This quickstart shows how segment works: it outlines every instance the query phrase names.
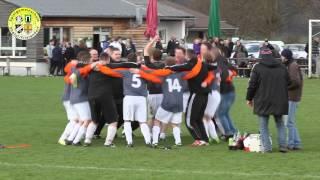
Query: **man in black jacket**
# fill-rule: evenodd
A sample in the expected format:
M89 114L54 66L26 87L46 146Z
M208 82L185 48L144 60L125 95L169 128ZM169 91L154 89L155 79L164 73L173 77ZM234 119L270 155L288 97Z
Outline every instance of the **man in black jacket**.
M169 42L168 41L167 49L167 53L169 56L173 56L174 58L175 54L175 48L180 46L179 42L178 42L174 36L173 36Z
M278 141L280 148L280 152L287 152L286 137L286 131L282 116L288 114L288 86L289 80L288 73L286 67L281 64L281 62L273 58L271 49L265 48L260 51L262 59L258 64L254 66L249 83L249 86L247 90L247 104L254 109L254 113L258 115L260 122L260 127L261 139L263 148L263 152L272 152L272 147L269 136L269 131L268 126L269 116L273 115L275 119L278 132Z

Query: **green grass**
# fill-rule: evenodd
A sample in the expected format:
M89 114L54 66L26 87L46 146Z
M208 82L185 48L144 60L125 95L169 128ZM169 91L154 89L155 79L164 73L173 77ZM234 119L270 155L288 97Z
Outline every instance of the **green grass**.
M183 128L183 141L186 146L169 151L150 149L144 147L142 138L137 131L138 137L134 138L136 145L134 149L125 149L125 141L121 139L116 139L117 149L107 149L102 146L103 140L95 141L93 147L88 148L78 147L64 147L57 144L57 140L66 123L66 118L60 99L63 88L62 78L35 78L13 77L0 77L0 143L8 145L23 144L31 144L30 148L4 149L0 150L0 180L15 179L66 179L70 180L91 179L203 179L320 179L320 172L319 119L320 115L319 106L319 96L320 80L306 80L303 100L298 110L298 126L303 140L304 150L299 152L291 152L287 154L277 153L275 125L273 121L269 125L272 131L275 153L269 154L263 154L228 151L226 143L202 148L192 148L188 146L192 141L187 131ZM236 79L237 100L232 110L232 116L237 127L242 131L257 132L258 126L257 120L245 103L245 93L248 79Z

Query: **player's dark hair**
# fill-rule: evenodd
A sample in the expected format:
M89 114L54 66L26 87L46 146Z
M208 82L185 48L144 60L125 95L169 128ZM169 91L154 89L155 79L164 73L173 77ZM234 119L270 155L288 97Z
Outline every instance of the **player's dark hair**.
M99 59L100 60L104 61L108 61L110 58L110 56L108 55L109 54L104 52L100 54Z
M186 50L187 58L188 56L191 60L192 57L196 57L196 54L194 50L192 49L188 49Z
M172 66L176 64L175 58L170 56L168 57L166 57L165 62L166 66Z
M184 53L182 54L186 54L186 49L180 46L178 47L176 47L175 50L180 50Z
M152 50L152 54L153 60L158 61L160 61L162 58L162 54L161 50L155 48Z
M77 56L77 60L81 62L78 63L88 64L91 58L91 57L90 53L86 50L82 51L80 51Z
M135 53L132 53L128 54L127 58L128 60L128 62L137 62L137 55Z

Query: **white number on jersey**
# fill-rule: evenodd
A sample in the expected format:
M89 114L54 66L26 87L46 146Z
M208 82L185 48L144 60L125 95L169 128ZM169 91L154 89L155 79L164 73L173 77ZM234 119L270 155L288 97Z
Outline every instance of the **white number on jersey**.
M132 85L133 88L139 88L140 87L142 83L140 77L140 75L138 74L133 74L132 79L133 82Z
M180 84L178 79L174 79L172 82L172 79L166 79L166 80L168 84L169 92L173 92L175 89L177 92L181 92L182 88L182 86Z

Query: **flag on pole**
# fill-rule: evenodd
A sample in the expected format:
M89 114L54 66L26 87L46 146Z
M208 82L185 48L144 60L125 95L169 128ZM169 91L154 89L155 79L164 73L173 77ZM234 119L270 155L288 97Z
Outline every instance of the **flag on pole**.
M211 0L210 12L209 16L208 33L209 38L216 37L220 37L221 34L220 29L220 0Z
M148 0L147 10L146 14L146 18L147 28L144 34L147 37L153 37L157 34L158 22L158 13L157 0Z

